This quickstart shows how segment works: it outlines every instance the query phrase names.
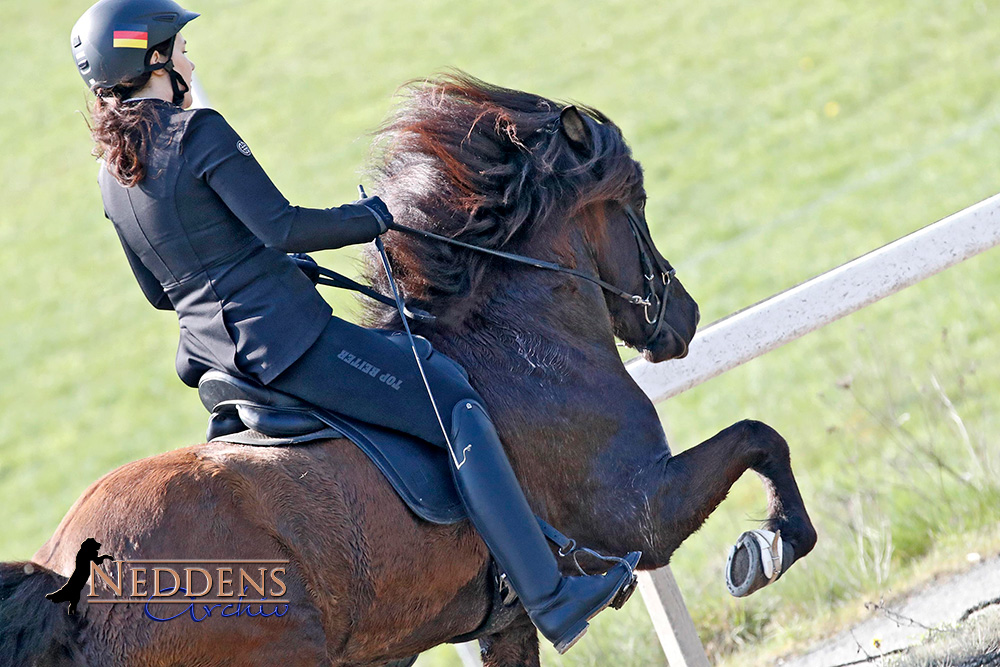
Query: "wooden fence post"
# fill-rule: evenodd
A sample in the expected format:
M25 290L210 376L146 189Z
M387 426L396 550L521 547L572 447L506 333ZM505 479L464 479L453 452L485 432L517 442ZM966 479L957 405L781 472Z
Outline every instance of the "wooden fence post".
M675 580L668 566L656 570L639 573L639 589L666 658L669 667L710 667L704 649Z
M688 612L679 589L668 566L653 571L639 573L639 591L651 619L669 667L709 667L709 663L693 622ZM478 642L473 641L454 645L464 667L482 667Z

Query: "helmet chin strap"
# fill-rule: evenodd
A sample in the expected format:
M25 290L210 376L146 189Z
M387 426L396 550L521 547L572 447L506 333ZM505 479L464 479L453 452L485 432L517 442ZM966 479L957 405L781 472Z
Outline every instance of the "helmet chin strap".
M172 103L179 106L183 104L184 97L190 88L179 73L173 69L172 60L164 64L163 69L167 70L169 75L173 94Z
M173 47L176 35L167 42L165 51L156 51L167 58L166 62L150 64L148 59L152 57L153 51L151 50L147 55L147 65L145 71L152 72L162 69L167 71L170 79L172 91L172 103L181 107L185 96L190 88L181 75L174 70L173 63L169 55L173 51Z

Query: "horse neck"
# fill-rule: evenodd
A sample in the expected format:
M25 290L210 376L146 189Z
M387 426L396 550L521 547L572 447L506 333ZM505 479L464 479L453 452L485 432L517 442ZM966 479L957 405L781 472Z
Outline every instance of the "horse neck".
M650 466L668 450L663 430L654 407L623 366L614 341L610 316L601 290L576 278L529 269L509 274L509 280L499 282L486 306L475 314L474 325L459 331L426 331L435 348L459 362L469 372L470 382L483 398L526 495L538 514L581 540L593 535L589 517L615 514L611 489L619 481L607 472L624 470L623 460Z
M610 512L606 469L621 470L620 461L652 461L668 451L663 431L654 407L623 366L615 344L610 315L601 289L574 277L531 268L505 267L460 327L416 325L415 331L429 338L437 350L460 363L469 373L470 382L483 398L503 442L509 458L536 512L584 539L590 532L583 517ZM577 269L597 274L585 248L575 255ZM447 307L438 315L447 322Z
M507 420L523 422L541 414L551 415L553 403L572 403L584 410L601 412L608 392L614 391L623 396L643 395L624 368L616 347L610 317L603 293L598 287L571 276L528 267L501 265L487 295L474 299L472 310L463 314L461 327L428 328L422 331L438 349L467 368L473 385L482 393L499 423ZM566 233L561 245L572 253L576 269L597 276L597 270L581 234ZM553 247L559 239L539 240L535 247ZM526 248L525 253L544 259L557 260Z

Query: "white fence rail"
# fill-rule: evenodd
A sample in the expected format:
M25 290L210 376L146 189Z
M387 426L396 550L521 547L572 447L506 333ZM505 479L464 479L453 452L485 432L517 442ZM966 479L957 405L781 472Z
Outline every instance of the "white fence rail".
M630 374L654 402L663 401L750 360L995 246L1000 244L1000 194L975 205L711 325L696 336L686 358L657 365L639 359L626 365Z
M687 358L656 365L638 359L626 364L630 374L655 404L667 399L963 261L1000 244L1000 195L996 195L872 252L715 323L700 332L691 345ZM640 573L640 589L670 667L708 667L708 660L669 568ZM468 646L460 654L467 667L480 664L477 651Z

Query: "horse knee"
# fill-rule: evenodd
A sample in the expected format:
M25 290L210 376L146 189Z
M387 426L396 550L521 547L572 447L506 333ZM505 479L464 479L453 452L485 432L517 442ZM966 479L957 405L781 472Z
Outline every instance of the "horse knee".
M767 459L777 459L783 462L790 460L790 451L787 442L775 429L760 421L751 419L746 419L735 424L732 428L737 429L743 441L760 450L760 454Z
M750 438L757 440L776 440L783 441L782 436L774 429L765 423L754 419L743 419L734 426L740 429L744 436Z

